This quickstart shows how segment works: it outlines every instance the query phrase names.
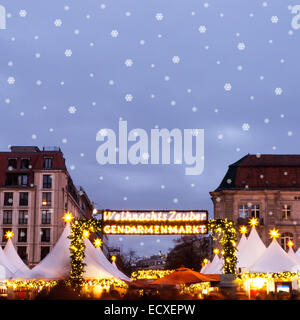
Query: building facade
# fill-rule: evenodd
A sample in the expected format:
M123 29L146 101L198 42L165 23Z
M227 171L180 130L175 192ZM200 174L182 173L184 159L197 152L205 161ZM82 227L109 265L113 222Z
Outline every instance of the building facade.
M236 162L230 165L226 174L218 188L214 191L210 193L214 206L214 218L227 218L233 220L239 225L248 225L249 220L253 217L257 218L259 222L257 230L263 241L267 246L271 241L269 235L269 230L275 228L279 230L280 234L279 242L283 248L287 250L287 244L290 239L295 243L294 250L297 250L300 246L300 155L252 155L248 154Z
M93 211L93 205L82 187L76 188L66 167L62 151L58 148L43 148L41 151L38 147L32 146L12 146L10 152L0 152L0 235L3 248L6 243L5 235L7 231L13 231L14 235L12 240L21 258L30 266L34 266L47 255L60 236L65 226L63 219L64 213L68 211L72 212L73 216L77 218L91 218Z

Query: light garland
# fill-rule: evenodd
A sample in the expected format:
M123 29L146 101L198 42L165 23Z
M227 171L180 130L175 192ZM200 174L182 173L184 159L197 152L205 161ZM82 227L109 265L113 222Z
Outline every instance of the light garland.
M245 273L237 274L237 279L240 280L244 280L257 278L261 278L269 280L277 279L280 280L291 281L295 279L300 279L300 272L289 272L269 273L247 273L249 272Z
M131 274L131 278L132 280L149 279L158 279L163 277L173 272L175 270L154 270L151 269L147 270L141 270L135 271Z
M43 287L50 288L55 287L53 286L57 285L58 281L54 280L9 280L5 281L6 288L14 288L12 289L20 288L35 289Z
M83 278L85 263L83 263L85 256L85 246L83 238L87 236L87 233L92 232L101 231L101 221L94 219L76 219L71 225L71 235L68 237L71 241L70 249L71 265L71 269L69 278L67 284L71 285L74 289L78 288L84 284L84 280Z
M222 247L222 252L224 263L223 269L225 274L236 274L236 266L237 262L236 251L237 231L234 222L227 219L213 219L208 221L208 229L214 233L222 233L221 239L219 241Z

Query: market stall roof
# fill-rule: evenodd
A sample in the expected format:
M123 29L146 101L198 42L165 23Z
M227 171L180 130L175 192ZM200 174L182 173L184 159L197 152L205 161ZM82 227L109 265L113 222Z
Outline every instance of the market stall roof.
M238 251L241 251L243 247L247 242L247 238L244 233L243 235L242 233L242 237L241 237L239 242L237 246Z
M237 267L240 268L248 268L263 254L266 249L265 245L264 244L258 234L255 227L253 226L246 242L237 253L237 260L238 258Z
M207 263L201 268L200 273L204 273L207 268L211 263L209 260L208 263Z
M6 245L4 249L4 252L10 263L14 266L15 270L13 277L13 279L17 279L26 277L30 272L30 268L25 264L18 254L12 242L11 238L9 238Z
M271 243L261 256L256 260L254 264L249 267L249 272L263 272L261 273L270 272L277 272L292 271L293 268L299 264L299 263L296 259L292 258L289 254L285 252L279 244L276 239L273 239Z
M70 244L70 240L68 237L71 232L70 222L67 222L66 226L61 235L59 239L53 248L45 258L36 266L32 269L28 278L33 279L43 279L47 280L54 279L64 279L68 277L70 272L71 266L70 252L69 250ZM85 257L83 263L86 263L85 269L84 278L92 279L97 278L113 278L114 276L104 269L99 263L95 254L89 245L89 242L85 240L86 248L85 253Z
M300 261L300 246L297 251L295 253L299 261Z
M288 254L288 255L299 262L300 265L300 259L299 258L294 251L292 247L289 247Z
M17 272L17 268L10 262L8 258L5 254L4 251L0 245L0 258L1 274L1 278L4 278L1 280L8 279L12 279L13 275Z
M177 269L171 273L161 278L154 280L151 284L155 285L159 284L160 285L166 285L187 284L215 281L220 281L220 279L219 275L215 274L203 274L192 270L187 268L180 268L178 269Z
M220 259L216 253L212 261L208 267L202 272L205 274L220 274L222 273L223 259Z

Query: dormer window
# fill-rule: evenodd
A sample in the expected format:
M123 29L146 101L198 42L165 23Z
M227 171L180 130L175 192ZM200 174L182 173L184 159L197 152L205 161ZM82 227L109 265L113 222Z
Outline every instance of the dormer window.
M47 157L44 158L44 163L43 165L44 169L52 169L53 162L53 158Z

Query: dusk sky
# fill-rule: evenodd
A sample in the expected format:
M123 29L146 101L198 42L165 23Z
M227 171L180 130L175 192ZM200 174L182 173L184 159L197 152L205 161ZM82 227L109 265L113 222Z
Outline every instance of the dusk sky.
M67 166L75 184L83 187L98 209L206 209L213 218L213 208L209 193L218 187L229 165L247 154L299 154L300 92L299 88L300 42L300 29L291 21L297 18L296 6L300 1L214 0L164 0L104 0L66 1L0 0L0 4L6 8L6 30L0 30L0 108L1 120L0 151L6 151L13 145L60 146L67 161ZM185 175L186 164L154 165L100 165L96 160L96 151L102 142L96 141L96 133L103 128L112 128L118 136L118 124L120 119L127 121L128 129L142 128L148 132L153 128L205 129L204 171L201 175L191 176ZM109 238L109 244L120 246L124 252L134 248L141 256L167 252L173 245L170 236L115 236Z

